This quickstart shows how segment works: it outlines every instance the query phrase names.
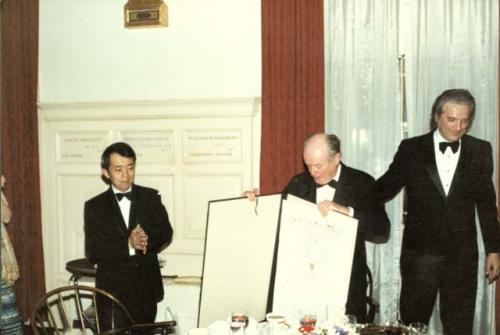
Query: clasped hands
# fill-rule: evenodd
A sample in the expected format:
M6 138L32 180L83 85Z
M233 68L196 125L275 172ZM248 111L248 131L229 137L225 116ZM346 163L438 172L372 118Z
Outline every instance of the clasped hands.
M140 225L137 225L132 231L129 237L129 245L133 248L139 250L143 252L143 254L146 254L147 250L148 240L148 236L144 230Z

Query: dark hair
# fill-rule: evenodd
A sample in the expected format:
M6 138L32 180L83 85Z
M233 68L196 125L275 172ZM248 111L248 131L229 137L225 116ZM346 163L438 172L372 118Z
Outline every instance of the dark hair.
M431 113L430 122L430 127L431 131L437 130L437 123L435 120L435 116L440 117L444 111L443 109L445 104L448 102L452 102L459 105L467 105L470 111L469 118L468 130L472 125L473 120L475 115L475 99L469 91L465 89L450 89L442 92L436 99L433 104Z
M335 135L333 134L327 134L326 137L326 141L328 145L328 149L330 157L333 157L335 154L340 153L341 153L341 142L339 138Z
M336 135L332 134L317 133L313 133L307 137L304 143L304 148L305 148L310 140L317 137L322 137L327 145L327 152L330 158L334 157L336 153L341 153L341 141Z
M131 146L124 142L117 142L108 146L103 152L101 156L101 168L108 170L110 163L110 158L111 154L116 153L124 157L132 158L135 164L136 159L136 155L134 151Z

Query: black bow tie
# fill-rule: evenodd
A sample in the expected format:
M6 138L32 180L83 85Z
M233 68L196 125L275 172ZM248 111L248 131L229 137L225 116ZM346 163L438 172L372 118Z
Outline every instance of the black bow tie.
M454 141L456 142L440 142L439 144L439 148L442 153L444 153L445 152L447 147L449 146L451 148L453 153L456 153L458 149L460 144L459 141Z
M115 193L116 198L117 196L118 201L121 201L125 196L128 200L132 200L131 192L127 192L123 193Z
M333 179L329 182L329 183L321 185L322 184L316 184L317 188L327 185L328 185L333 188L336 188L338 184L338 181L337 181Z

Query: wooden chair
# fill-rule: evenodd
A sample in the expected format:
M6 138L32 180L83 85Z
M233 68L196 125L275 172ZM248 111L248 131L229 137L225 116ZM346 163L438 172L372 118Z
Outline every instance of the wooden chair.
M80 333L99 333L103 330L100 318L99 307L101 303L107 303L110 307L110 318L111 329L115 329L115 317L118 318L119 314L121 319L125 318L126 325L131 325L134 323L130 314L125 305L111 294L101 289L88 286L71 285L58 288L46 293L37 303L30 317L30 322L32 329L34 335L42 335Z
M161 321L163 322L158 322L146 324L138 324L123 328L119 329L111 330L100 333L100 335L164 335L175 334L176 321Z

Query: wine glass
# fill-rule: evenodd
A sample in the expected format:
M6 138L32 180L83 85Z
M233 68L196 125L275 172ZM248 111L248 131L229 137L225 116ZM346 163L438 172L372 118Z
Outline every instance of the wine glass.
M289 327L287 323L286 324L286 319L283 314L276 313L270 312L272 313L267 313L265 317L266 319L267 324L267 328L269 335L275 335L280 334L287 333Z
M237 333L238 331L242 330L242 334L245 335L245 328L248 326L249 320L247 313L243 311L240 311L236 312L232 312L231 315L229 322L229 326L233 334Z
M357 333L358 329L357 319L355 315L346 314L345 317L345 324L348 329L353 331Z
M310 333L314 330L316 326L317 318L316 314L311 312L307 312L309 313L304 313L300 319L300 326L299 330L303 333Z
M415 335L424 335L428 333L428 327L426 324L418 322L414 322L409 325L410 334Z

